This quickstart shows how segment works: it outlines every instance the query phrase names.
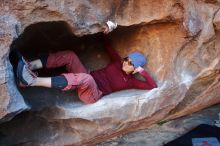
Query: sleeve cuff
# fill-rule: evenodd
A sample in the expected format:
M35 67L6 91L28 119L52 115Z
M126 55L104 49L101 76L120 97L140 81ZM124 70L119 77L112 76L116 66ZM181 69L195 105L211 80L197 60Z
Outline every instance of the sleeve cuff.
M144 72L144 68L141 68L139 71L139 73L143 73Z

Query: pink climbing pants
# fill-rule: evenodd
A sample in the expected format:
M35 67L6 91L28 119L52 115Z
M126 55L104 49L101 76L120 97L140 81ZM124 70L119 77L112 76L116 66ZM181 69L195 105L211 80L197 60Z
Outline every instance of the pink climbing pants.
M96 83L92 76L90 75L82 64L77 56L74 52L70 51L62 51L60 52L49 54L47 61L46 67L49 68L55 68L63 66L65 66L65 67L68 72L63 74L66 79L67 79L68 83L68 84L63 90L65 91L73 89L77 89L78 97L79 95L80 100L87 104L96 102L97 101L101 98L102 94L102 93L98 88Z

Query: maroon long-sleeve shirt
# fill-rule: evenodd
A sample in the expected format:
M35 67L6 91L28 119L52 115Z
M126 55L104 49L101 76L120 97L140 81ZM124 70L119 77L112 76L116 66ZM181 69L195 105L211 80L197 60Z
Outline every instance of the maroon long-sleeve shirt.
M152 77L148 74L148 72L144 70L140 72L140 76L141 74L145 79L145 81L143 81L136 79L133 75L129 74L129 75L125 73L122 69L122 60L120 56L117 53L111 46L106 37L104 39L104 46L106 49L111 61L105 68L99 70L93 71L90 73L93 77L97 84L99 88L103 93L104 95L117 91L125 89L133 89L131 88L140 89L147 89L149 90L157 87L156 83L155 82Z

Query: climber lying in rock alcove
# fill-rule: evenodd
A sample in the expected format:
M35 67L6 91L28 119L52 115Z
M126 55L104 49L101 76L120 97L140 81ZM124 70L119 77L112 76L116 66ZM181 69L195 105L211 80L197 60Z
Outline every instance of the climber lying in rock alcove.
M103 96L111 93L117 91L125 89L141 89L148 90L158 87L153 79L143 67L146 63L146 58L142 53L138 52L133 52L129 54L123 59L119 56L117 52L112 48L108 38L107 33L111 32L117 25L109 20L105 25L104 31L105 35L102 35L102 42L104 42L104 47L107 53L110 58L110 63L103 68L89 72L85 67L78 57L74 52L69 50L59 51L42 55L38 58L34 60L27 62L18 50L12 50L10 57L13 63L14 70L18 86L23 87L34 86L38 86L59 89L63 91L71 90L72 89L76 89L79 97L81 101L87 104L96 102ZM50 69L58 68L59 67L65 67L67 72L59 75L48 77L41 77L37 75L32 71L43 68ZM139 80L132 75L135 74L138 73L143 77L144 77L145 81Z

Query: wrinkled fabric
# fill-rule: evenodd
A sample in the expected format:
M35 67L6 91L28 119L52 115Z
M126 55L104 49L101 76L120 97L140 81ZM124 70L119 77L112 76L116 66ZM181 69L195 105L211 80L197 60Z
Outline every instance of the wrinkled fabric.
M74 52L70 51L62 51L60 52L49 54L47 61L46 67L49 68L55 68L65 66L68 73L61 74L67 79L68 85L62 90L66 91L69 90L76 89L80 100L87 104L96 102L96 101L100 99L102 95L102 93L98 88L95 81L91 75L87 73L87 71L80 61L76 54Z
M139 80L135 78L132 74L126 74L122 69L122 60L120 56L118 54L111 46L108 40L110 40L108 38L104 37L104 47L106 51L110 58L110 62L105 68L91 72L90 74L92 75L96 82L99 88L103 93L103 95L104 95L117 91L127 89L142 89L149 90L157 87L157 85L153 78L151 77L147 71L143 70L139 73L145 80L146 81Z

